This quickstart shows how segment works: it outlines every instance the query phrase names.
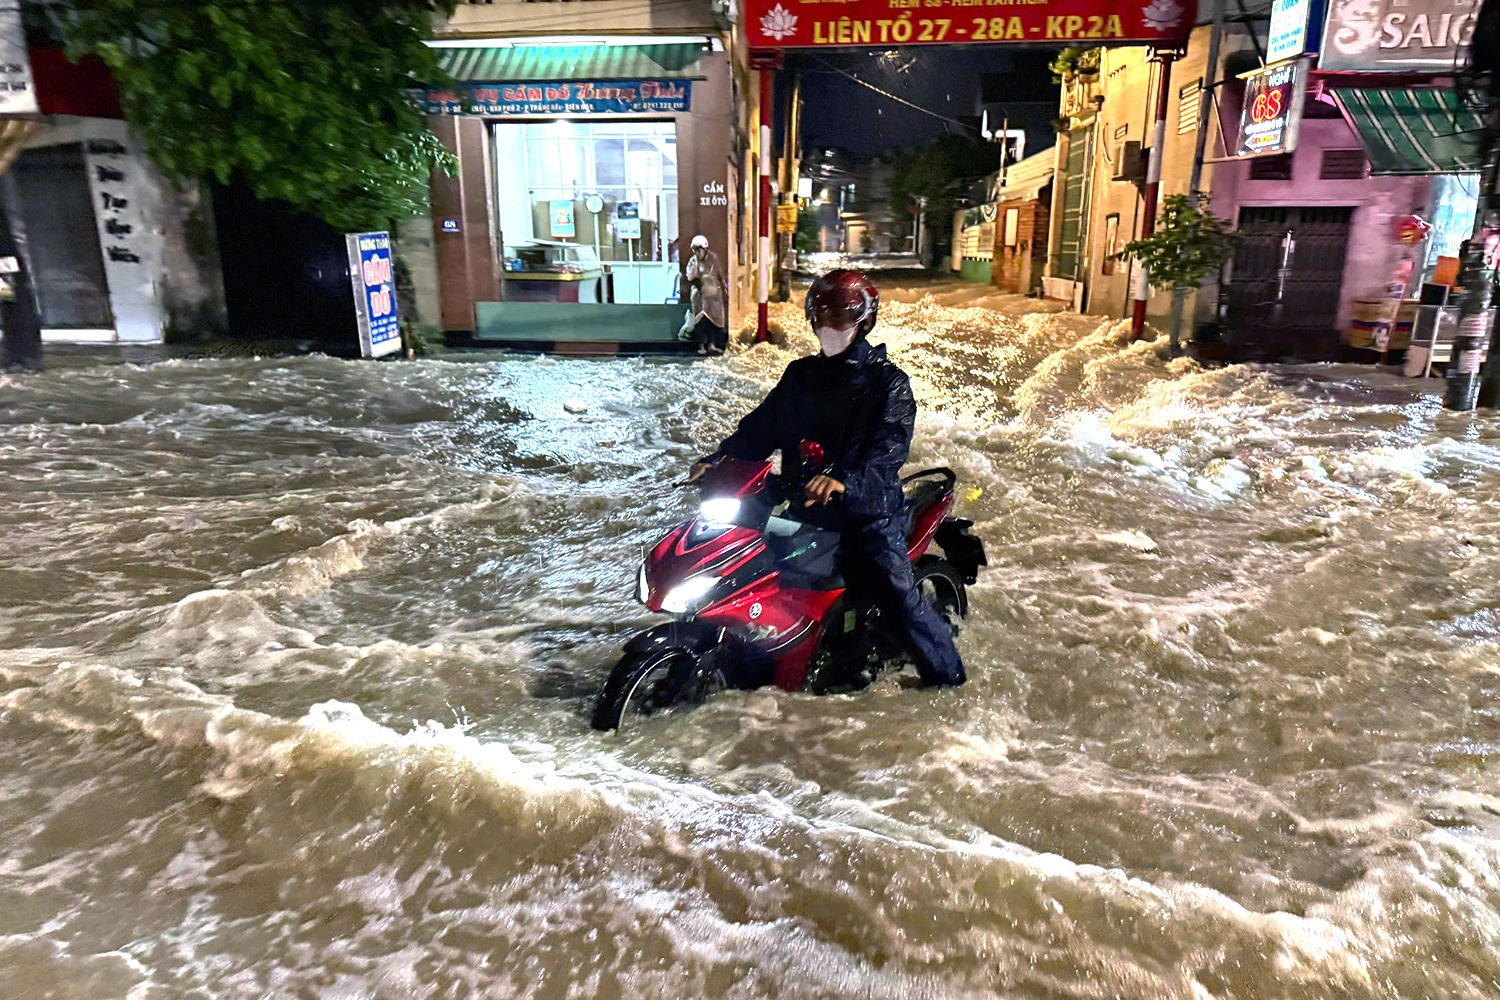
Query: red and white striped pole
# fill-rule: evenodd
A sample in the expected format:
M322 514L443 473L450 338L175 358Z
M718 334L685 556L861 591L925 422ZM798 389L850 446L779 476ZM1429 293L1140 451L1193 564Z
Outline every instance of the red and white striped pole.
M758 61L760 134L759 149L759 216L757 312L756 342L763 342L769 340L768 319L768 308L771 268L771 226L773 203L771 174L772 160L772 122L774 95L774 72L781 60L778 52L773 56L761 56Z
M1153 139L1149 154L1140 236L1144 240L1154 233L1158 204L1172 63L1177 55L1175 51L1154 49L1152 58L1159 66ZM1131 328L1131 341L1143 340L1150 287L1148 272L1143 262L1136 261Z

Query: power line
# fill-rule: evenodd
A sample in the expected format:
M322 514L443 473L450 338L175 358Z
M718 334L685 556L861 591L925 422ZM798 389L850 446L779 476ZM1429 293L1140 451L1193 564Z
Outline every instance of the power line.
M978 134L973 127L961 121L946 116L914 103L882 89L830 63L818 56L812 57L829 70L840 75L889 99L923 113Z

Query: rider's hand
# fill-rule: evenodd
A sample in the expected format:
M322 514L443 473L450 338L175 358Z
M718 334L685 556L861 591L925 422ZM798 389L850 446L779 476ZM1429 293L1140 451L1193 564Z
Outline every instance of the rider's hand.
M696 462L691 467L686 482L689 484L696 482L704 476L712 467L712 463L704 462Z
M805 506L824 505L831 501L836 494L845 492L845 484L826 475L817 475L809 482L805 490Z

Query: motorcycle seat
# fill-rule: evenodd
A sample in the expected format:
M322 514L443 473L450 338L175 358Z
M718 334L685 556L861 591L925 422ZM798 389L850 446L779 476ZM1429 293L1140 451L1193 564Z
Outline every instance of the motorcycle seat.
M916 516L923 510L942 499L950 487L942 481L933 479L917 479L904 484L903 491L905 497L904 512L908 535L912 531Z

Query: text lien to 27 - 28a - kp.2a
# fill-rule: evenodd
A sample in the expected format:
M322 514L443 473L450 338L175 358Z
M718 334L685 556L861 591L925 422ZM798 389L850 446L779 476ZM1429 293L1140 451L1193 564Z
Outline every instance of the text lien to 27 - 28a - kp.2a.
M753 48L843 47L900 45L1090 41L1100 44L1181 42L1196 19L1193 0L747 0L745 24Z

